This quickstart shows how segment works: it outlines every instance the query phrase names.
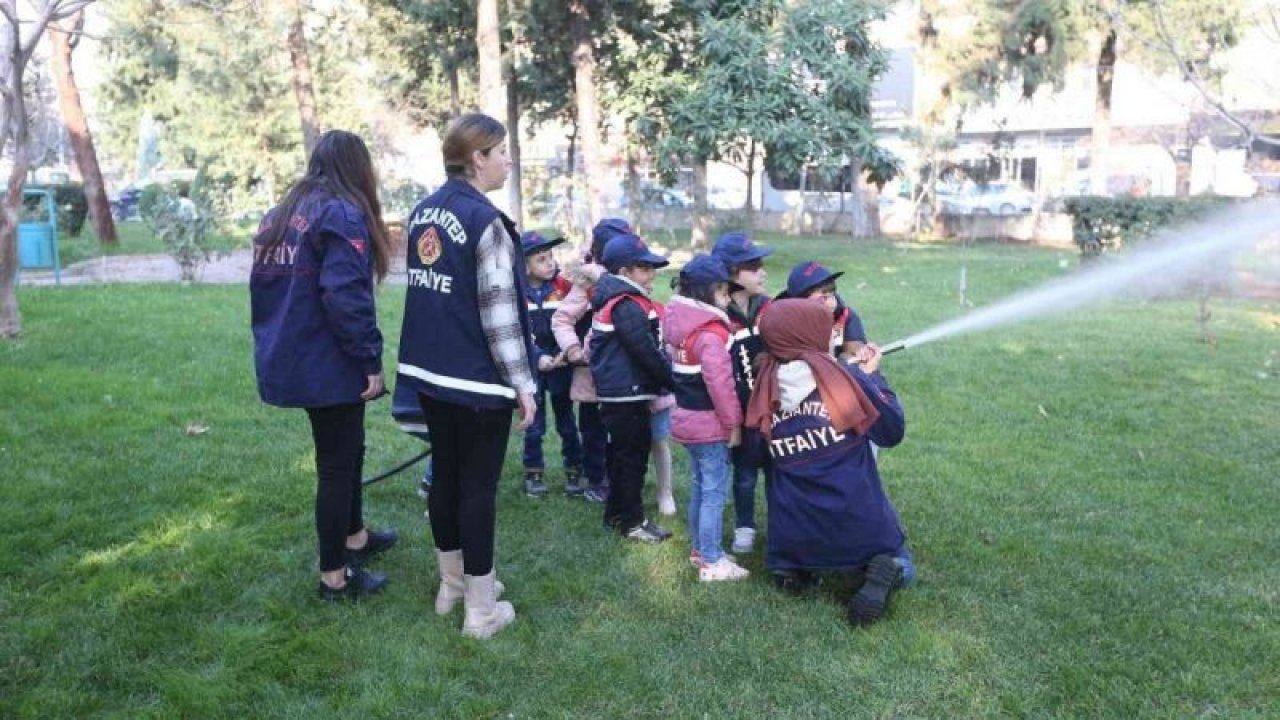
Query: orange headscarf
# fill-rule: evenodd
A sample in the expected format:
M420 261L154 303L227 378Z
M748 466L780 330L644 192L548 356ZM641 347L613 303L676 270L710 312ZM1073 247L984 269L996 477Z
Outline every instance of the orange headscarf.
M759 429L766 438L771 437L773 412L778 408L779 394L778 370L781 364L802 359L811 369L833 427L838 432L852 430L864 435L878 417L878 411L859 384L830 354L831 317L824 305L809 299L782 299L770 304L760 320L760 333L767 346L756 385L747 407L745 425Z

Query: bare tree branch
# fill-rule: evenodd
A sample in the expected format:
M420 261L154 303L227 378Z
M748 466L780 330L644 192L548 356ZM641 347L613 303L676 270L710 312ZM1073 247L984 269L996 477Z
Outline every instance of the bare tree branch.
M1280 139L1258 133L1250 124L1228 109L1225 104L1209 87L1207 82L1184 53L1169 28L1165 17L1163 0L1151 0L1149 6L1156 24L1159 40L1155 41L1143 36L1131 27L1117 8L1106 8L1106 12L1115 27L1147 48L1168 57L1179 70L1182 79L1193 87L1202 98L1215 112L1245 135L1247 144L1251 146L1255 142L1280 147Z

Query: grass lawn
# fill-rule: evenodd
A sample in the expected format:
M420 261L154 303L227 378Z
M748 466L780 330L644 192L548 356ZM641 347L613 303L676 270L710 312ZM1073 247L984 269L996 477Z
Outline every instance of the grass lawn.
M556 495L537 503L520 494L518 442L512 441L499 500L498 566L518 615L515 625L487 643L460 637L461 615L434 616L435 563L413 471L369 488L365 509L372 524L399 527L403 542L377 563L393 580L386 594L355 607L327 607L315 599L312 456L305 415L262 406L254 389L246 291L242 287L117 286L19 289L26 337L0 346L1 549L8 560L0 585L0 715L18 718L662 717L1278 717L1280 704L1280 305L1215 300L1216 347L1200 344L1193 300L1122 303L916 348L886 358L885 372L908 410L907 440L881 455L882 473L910 535L921 577L899 596L887 621L862 631L845 626L836 582L805 598L784 596L766 583L759 551L742 559L754 573L749 582L708 586L695 582L682 520L672 543L635 546L600 531L600 509ZM777 238L770 285L780 287L791 264L810 255L848 273L840 281L876 341L897 340L956 314L961 249ZM1073 253L986 245L969 250L969 295L977 306L1072 270ZM415 441L394 429L386 399L370 406L367 471L385 468L416 451ZM392 367L403 290L389 287L379 294ZM677 498L687 497L686 454L677 447ZM189 422L208 426L204 434L183 434Z

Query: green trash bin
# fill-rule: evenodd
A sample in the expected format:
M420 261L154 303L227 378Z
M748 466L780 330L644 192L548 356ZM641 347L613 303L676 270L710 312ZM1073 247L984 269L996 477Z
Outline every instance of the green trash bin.
M19 269L54 269L55 283L60 285L60 263L58 241L56 203L53 194L48 190L24 189L23 216L18 229ZM37 201L33 204L29 199Z

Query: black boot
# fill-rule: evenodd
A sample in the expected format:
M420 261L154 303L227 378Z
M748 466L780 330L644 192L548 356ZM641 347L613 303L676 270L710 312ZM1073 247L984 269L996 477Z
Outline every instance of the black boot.
M887 610L894 593L902 584L902 568L892 555L885 554L873 556L866 569L865 581L848 602L848 621L852 624L858 626L868 625L881 619Z
M533 498L541 498L546 496L548 491L546 486L543 480L542 471L538 470L526 470L524 480L524 489L527 496Z
M572 497L581 497L585 490L582 483L583 472L581 467L567 467L565 471L565 495Z

